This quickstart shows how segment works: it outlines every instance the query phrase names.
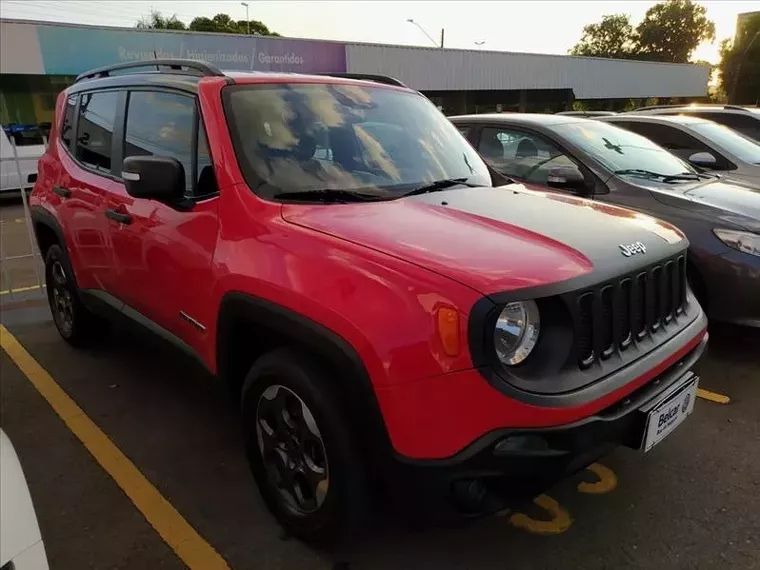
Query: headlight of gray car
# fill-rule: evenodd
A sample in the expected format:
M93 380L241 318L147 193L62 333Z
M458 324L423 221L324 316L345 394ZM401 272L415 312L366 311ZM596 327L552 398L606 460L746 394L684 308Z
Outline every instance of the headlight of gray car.
M502 310L496 322L494 334L494 343L497 356L502 363L509 366L514 366L524 361L536 345L540 331L540 317L538 308L534 300L510 302Z
M756 256L760 256L760 235L745 231L741 231L721 229L714 229L713 232L723 243L732 248Z

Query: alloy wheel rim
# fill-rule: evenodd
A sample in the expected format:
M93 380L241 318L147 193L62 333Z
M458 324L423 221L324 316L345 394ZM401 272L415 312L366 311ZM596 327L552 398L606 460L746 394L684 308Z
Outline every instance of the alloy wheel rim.
M53 312L59 327L68 333L72 330L74 319L74 307L72 295L68 287L68 279L65 271L60 261L56 261L53 265L51 271L52 280Z
M304 401L291 390L281 385L271 385L259 397L256 414L256 424L258 445L270 482L277 491L287 509L296 515L303 516L316 512L323 504L329 488L329 469L323 438L312 413Z

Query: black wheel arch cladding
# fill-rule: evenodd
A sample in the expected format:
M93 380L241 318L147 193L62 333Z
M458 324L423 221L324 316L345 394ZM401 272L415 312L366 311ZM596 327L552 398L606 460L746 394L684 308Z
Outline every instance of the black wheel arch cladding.
M220 305L217 328L217 374L224 382L231 383L236 390L242 387L242 382L255 359L272 349L279 348L280 344L268 345L273 337L283 341L285 346L305 349L310 356L319 360L335 374L332 378L335 391L340 395L345 411L365 450L368 460L375 461L392 456L392 446L370 377L359 354L345 339L324 326L285 307L243 292L229 292L224 297ZM237 333L242 329L254 335L246 336L246 346L241 346ZM262 339L263 351L259 353L260 347L254 347L258 337ZM235 352L241 350L249 352L241 359Z

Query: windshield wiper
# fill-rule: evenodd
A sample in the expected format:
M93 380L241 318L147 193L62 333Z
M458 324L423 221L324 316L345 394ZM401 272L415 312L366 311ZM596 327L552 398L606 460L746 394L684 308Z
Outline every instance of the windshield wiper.
M468 184L466 176L462 178L456 178L444 179L429 183L414 189L400 196L400 197L404 197L417 195L444 190L454 186L461 185L469 187L480 187L480 185L469 183Z
M675 175L669 175L658 173L643 169L624 169L615 171L614 174L619 175L633 174L644 175L651 177L662 178L664 182L679 181L677 180L692 181L699 180L698 175L686 172Z
M285 200L306 201L312 201L326 203L340 203L380 201L389 199L389 197L377 194L368 194L350 190L325 188L323 189L298 191L285 191L274 194L274 197Z

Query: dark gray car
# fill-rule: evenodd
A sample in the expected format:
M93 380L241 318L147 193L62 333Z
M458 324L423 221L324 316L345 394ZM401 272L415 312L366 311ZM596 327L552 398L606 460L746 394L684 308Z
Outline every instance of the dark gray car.
M738 183L728 183L710 174L700 173L687 163L642 136L598 120L554 115L507 114L449 117L495 170L538 189L565 192L624 206L670 222L679 227L690 239L689 280L712 319L760 327L760 191ZM642 217L639 223L646 224L648 218Z
M760 188L760 144L728 127L700 117L684 116L645 115L625 114L612 117L599 117L598 120L609 122L644 136L681 158L700 168L716 173L731 180L739 180Z

